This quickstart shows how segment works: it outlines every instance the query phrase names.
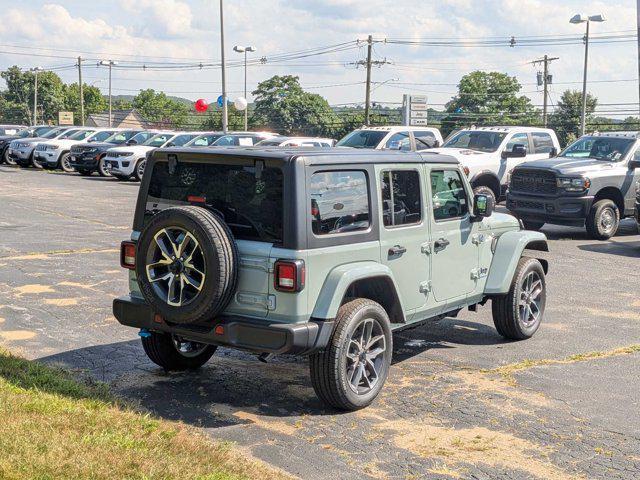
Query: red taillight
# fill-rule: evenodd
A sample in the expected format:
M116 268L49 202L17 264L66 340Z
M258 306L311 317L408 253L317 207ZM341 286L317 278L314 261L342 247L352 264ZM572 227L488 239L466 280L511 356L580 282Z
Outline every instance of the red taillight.
M274 286L276 290L287 292L300 292L304 288L305 280L305 268L303 260L277 260L274 265Z
M136 245L133 241L122 241L121 244L120 259L120 263L123 268L134 270L135 268Z
M201 204L206 204L206 197L202 196L190 195L187 198L188 202L192 203Z

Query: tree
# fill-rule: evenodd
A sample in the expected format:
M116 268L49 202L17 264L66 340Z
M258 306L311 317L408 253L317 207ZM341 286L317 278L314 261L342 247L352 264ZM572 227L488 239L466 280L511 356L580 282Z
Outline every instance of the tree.
M562 145L567 145L577 138L580 134L582 103L582 92L578 91L566 90L562 95L553 114L549 116L549 126L555 130ZM597 106L597 98L587 93L587 106L586 110L587 116L587 125L594 120L592 116ZM612 121L608 119L608 124Z
M523 95L518 95L522 87L515 77L511 77L504 73L475 71L462 77L458 87L458 93L446 106L447 116L442 119L442 132L445 136L455 129L473 125L498 125L529 124L538 119L539 114L532 104L529 98Z
M265 81L261 82L253 93L255 100L255 108L253 118L253 122L255 126L279 131L285 134L296 134L326 136L333 136L340 124L340 120L324 98L319 95L306 92L300 87L298 76L275 76Z
M103 112L108 109L108 104L107 100L102 94L99 88L87 84L83 84L84 109L85 117L91 114ZM76 124L81 124L80 113L80 101L79 88L77 82L69 85L65 85L64 94L65 98L64 105L65 110L74 112L74 119Z
M35 81L34 73L29 71L23 71L16 65L0 73L6 84L7 88L2 94L4 101L5 109L12 113L15 118L19 118L21 122L33 123L33 105ZM57 74L46 71L38 72L38 121L56 121L59 110L64 110L65 102L65 85Z
M152 89L141 90L133 99L133 107L145 118L161 126L177 128L184 126L187 122L189 114L189 107L185 104L172 99L168 97L162 92L157 92Z
M201 128L204 130L222 131L222 109L219 107L210 105L207 113L202 123ZM228 108L228 131L244 131L244 111L240 111L231 105ZM250 110L249 113L249 125L252 126L252 115Z

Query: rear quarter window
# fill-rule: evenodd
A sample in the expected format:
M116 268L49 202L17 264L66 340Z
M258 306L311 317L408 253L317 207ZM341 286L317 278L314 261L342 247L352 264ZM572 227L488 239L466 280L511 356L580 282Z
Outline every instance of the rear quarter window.
M236 239L262 241L273 243L283 243L283 171L276 167L265 167L263 163L248 160L242 161L238 159L234 164L196 163L186 162L176 164L174 173L170 172L168 161L159 161L154 164L150 180L145 209L145 221L160 210L173 206L205 203L207 209L221 217L230 228Z

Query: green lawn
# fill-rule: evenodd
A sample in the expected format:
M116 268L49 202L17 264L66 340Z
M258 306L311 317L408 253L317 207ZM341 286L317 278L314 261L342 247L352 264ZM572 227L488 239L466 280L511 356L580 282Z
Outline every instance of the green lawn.
M58 479L63 478L156 479L185 478L223 480L253 478L267 479L284 478L283 474L253 460L229 444L214 443L194 429L182 424L160 420L138 411L113 397L105 385L79 383L66 371L21 359L0 349L0 479Z

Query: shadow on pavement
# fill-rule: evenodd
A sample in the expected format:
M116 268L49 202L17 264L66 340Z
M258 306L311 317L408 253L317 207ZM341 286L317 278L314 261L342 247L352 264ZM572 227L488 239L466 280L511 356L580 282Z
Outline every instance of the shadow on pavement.
M636 242L618 242L609 240L611 241L577 246L580 250L598 253L609 254L628 257L640 258L640 241Z
M304 415L333 415L337 412L324 406L316 397L311 386L306 358L285 355L277 356L267 364L259 362L255 354L220 348L206 366L196 371L168 373L157 367L146 358L138 340L131 341L90 347L65 352L40 359L41 361L80 371L92 378L110 383L115 393L129 399L162 418L181 421L204 428L214 428L250 423L247 414L281 418ZM394 364L407 360L428 350L439 348L453 349L458 345L490 345L504 342L494 329L484 325L455 319L448 319L394 334Z

